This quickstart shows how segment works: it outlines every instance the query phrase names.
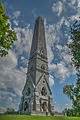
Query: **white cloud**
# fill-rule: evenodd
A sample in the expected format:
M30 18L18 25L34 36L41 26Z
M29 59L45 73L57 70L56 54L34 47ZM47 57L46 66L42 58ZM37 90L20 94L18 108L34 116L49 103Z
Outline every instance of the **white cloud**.
M16 94L20 95L19 94L19 92L18 94L17 89L21 89L22 87L22 82L24 84L26 74L25 76L25 72L24 74L23 72L18 70L19 69L16 69L17 62L17 58L16 57L12 51L10 51L8 56L4 58L0 58L0 69L1 67L0 72L0 84L1 82L0 86L1 84L0 88L4 86L7 86L5 87L7 90L7 87L13 87L11 88L15 89Z
M50 64L54 58L54 55L52 51L50 46L48 44L47 49L48 53L47 51L48 55L48 63Z
M73 7L74 6L78 3L79 3L79 0L62 0L62 2L67 4Z
M4 107L11 107L11 106L17 109L18 107L19 101L22 94L22 90L24 86L26 80L26 76L27 68L23 68L21 65L20 69L21 68L20 70L18 69L17 68L19 55L22 55L21 59L23 62L23 63L27 64L27 58L26 61L23 55L24 50L26 53L26 55L29 54L30 49L31 45L32 36L32 32L29 28L29 24L28 27L24 28L20 29L22 28L15 28L15 32L16 30L18 40L14 43L15 47L15 50L11 51L10 49L8 56L1 58L0 59L0 103L4 104ZM5 101L6 98L6 103Z
M8 56L4 58L0 58L0 103L4 103L5 102L4 106L6 107L13 106L16 108L19 106L16 106L17 101L16 99L21 96L21 92L23 88L26 78L26 73L24 73L24 72L17 69L16 68L17 63L15 62L17 61L16 57L12 51L10 51Z
M51 75L49 75L49 83L50 87L53 87L54 83L54 77Z
M18 26L19 21L17 20L13 20L14 25Z
M52 11L57 13L58 16L60 16L63 10L63 6L64 7L62 2L60 1L56 2L58 3L53 3L52 10Z
M19 24L19 18L21 14L21 11L17 10L18 11L14 11L12 17L11 15L11 19L15 26L18 26Z
M76 9L77 6L76 6L78 2L77 0L69 0L69 2L66 1L67 3L71 8Z
M17 35L17 39L18 39L15 43L16 47L15 50L16 48L16 53L17 55L21 55L23 52L24 51L27 53L25 54L29 54L31 46L32 36L32 29L28 28L31 26L29 25L25 28L18 28L20 27L13 29L16 31Z
M48 62L51 63L54 58L54 55L52 50L51 47L53 47L56 40L57 40L57 36L56 29L54 25L47 25L45 22L45 34L46 38L47 50L48 58Z
M76 4L77 0L71 0L71 4L74 5Z
M71 40L69 34L67 32L67 27L69 31L69 28L72 20L73 22L75 19L79 20L80 18L77 12L77 10L79 6L79 1L75 0L72 1L70 0L67 2L67 0L65 0L61 1L63 2L59 1L55 3L53 3L52 10L53 12L57 13L57 16L60 16L61 14L63 15L58 21L57 19L56 24L53 25L53 26L55 30L55 32L53 32L54 38L54 42L52 42L53 47L53 51L51 52L54 52L54 44L56 44L56 48L58 49L60 56L61 61L57 61L60 63L54 64L50 62L54 59L51 59L49 63L49 68L50 72L52 72L55 76L56 77L61 80L64 80L72 74L75 74L76 73L75 68L71 65L72 59L71 61L72 55L68 52L70 52L67 46L66 45L62 46L59 42L62 40L60 39L65 39L64 36L66 37L68 42L72 41ZM68 15L69 11L68 13L68 8L71 8L71 10L75 11L74 14L70 15ZM65 29L64 33L61 32L62 28L66 28ZM54 56L53 58L56 56L52 55ZM59 37L61 36L62 38ZM63 11L63 14L62 13Z
M65 66L64 62L61 62L57 64L53 64L49 65L49 67L50 71L54 73L54 77L62 81L66 79L66 76L67 78L70 74L69 69L66 67Z
M78 0L78 10L77 11L80 18L80 4L80 0ZM80 19L79 17L79 21Z
M55 3L53 1L52 10L53 12L57 14L58 17L61 15L68 17L69 16L73 16L73 15L72 10L74 12L74 16L79 15L80 15L80 11L79 13L80 9L80 1L78 0L61 0L63 1L60 0L59 1ZM72 15L70 15L71 13ZM69 12L69 10L70 10L70 11ZM63 13L63 14L62 15L62 13Z
M70 49L65 45L63 46L57 42L61 41L60 40L59 35L62 34L61 31L60 32L62 26L65 25L67 26L65 27L69 27L70 25L69 21L67 21L69 20L64 18L66 17L62 17L60 20L60 22L59 20L55 26L55 24L53 25L47 25L45 20L45 24L46 38L47 44L48 58L48 62L50 73L53 73L54 77L55 77L60 80L63 81L67 78L72 74L75 74L75 70L71 63L72 62L71 57L72 59L72 55L70 53ZM54 45L56 44L56 48L57 48L60 54L59 55L62 60L60 61L58 62L60 63L55 64L51 62L53 61L55 56L54 55L54 48L55 46ZM70 36L69 38L68 36L67 39L69 39L68 41L70 41Z
M49 64L49 67L50 73L53 73L55 78L59 79L59 80L63 81L67 78L72 74L76 74L76 70L75 69L73 65L72 67L72 59L71 61L72 56L70 52L70 50L66 45L63 47L60 45L55 46L58 48L60 55L61 59L62 59L59 63L55 64L53 63Z
M65 78L69 75L69 71L67 67L66 68L63 62L58 63L60 64L57 64L56 70L57 68L56 72L57 70L58 76L61 78L59 79L65 80Z
M0 67L2 68L4 64L5 68L7 66L8 69L10 65L12 67L10 68L16 67L17 62L16 55L15 53L10 50L8 56L1 58L0 56ZM5 70L5 69L4 68L4 70Z
M13 18L17 19L21 14L21 11L18 10L13 13Z

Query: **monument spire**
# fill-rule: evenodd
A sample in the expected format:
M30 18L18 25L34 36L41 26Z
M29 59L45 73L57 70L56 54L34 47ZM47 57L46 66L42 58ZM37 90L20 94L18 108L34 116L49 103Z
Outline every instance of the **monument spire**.
M42 50L43 54L47 57L46 43L45 38L45 34L44 25L44 21L42 17L40 15L36 20L35 25L33 37L31 51L31 56L33 52L34 54L35 50L37 52L41 50Z
M48 64L47 55L46 42L45 37L44 22L43 18L39 16L36 20L35 25L34 32L33 36L31 49L30 54L30 56L28 64L28 69L27 74L26 83L23 90L22 95L23 95L21 101L19 108L20 113L31 114L51 114L52 112L53 107L52 102L52 95L49 85L49 81Z

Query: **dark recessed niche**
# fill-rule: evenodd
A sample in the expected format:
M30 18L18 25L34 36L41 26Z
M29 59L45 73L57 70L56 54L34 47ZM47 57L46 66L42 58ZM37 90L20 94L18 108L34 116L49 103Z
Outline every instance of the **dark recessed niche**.
M47 94L46 87L42 87L41 94L42 96L46 96Z
M31 92L30 88L27 88L27 90L26 95L29 96Z
M42 82L45 83L45 81Z
M45 65L43 64L42 63L41 68L45 70Z
M29 106L27 102L27 100L24 105L24 111L26 111L27 110Z

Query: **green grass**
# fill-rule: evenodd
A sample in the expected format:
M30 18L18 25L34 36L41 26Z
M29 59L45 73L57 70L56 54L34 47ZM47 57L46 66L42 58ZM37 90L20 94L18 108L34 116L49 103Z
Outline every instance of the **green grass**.
M0 115L0 120L80 120L80 117L72 117L58 116L35 116L21 115Z

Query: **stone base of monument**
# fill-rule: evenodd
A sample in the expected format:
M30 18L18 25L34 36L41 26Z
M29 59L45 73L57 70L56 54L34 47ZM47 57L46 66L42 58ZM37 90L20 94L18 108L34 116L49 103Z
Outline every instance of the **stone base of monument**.
M31 115L35 115L46 116L50 116L50 113L46 112L33 111L32 110Z

